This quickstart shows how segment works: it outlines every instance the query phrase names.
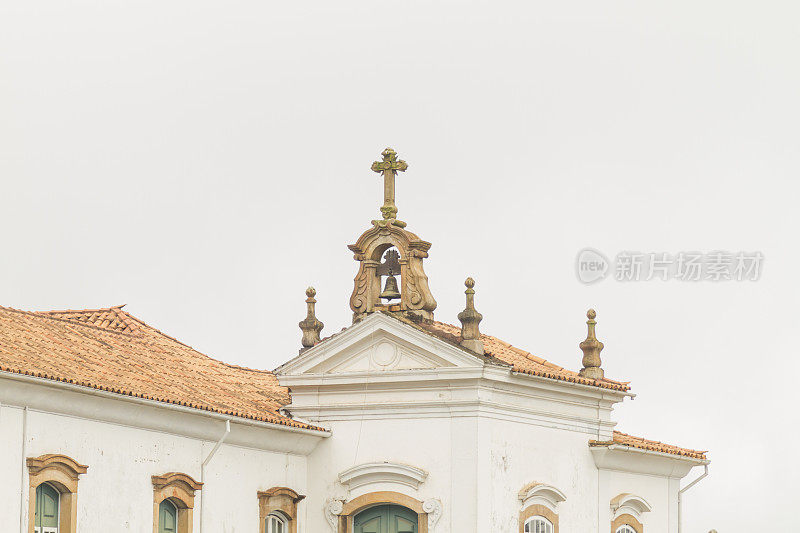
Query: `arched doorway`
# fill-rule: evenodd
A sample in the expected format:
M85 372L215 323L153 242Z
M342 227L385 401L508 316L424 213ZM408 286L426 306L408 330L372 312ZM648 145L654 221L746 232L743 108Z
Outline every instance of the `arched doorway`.
M418 514L410 509L399 505L378 505L367 509L356 515L353 522L353 533L418 533Z

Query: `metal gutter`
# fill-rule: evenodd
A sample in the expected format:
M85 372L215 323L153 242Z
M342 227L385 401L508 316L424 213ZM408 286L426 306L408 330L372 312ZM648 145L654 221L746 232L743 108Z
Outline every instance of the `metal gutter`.
M604 445L590 446L590 448L605 448L611 450L617 450L656 456L693 462L697 463L699 465L706 465L710 464L710 460L693 458L688 456L648 450L620 444L612 444L608 445Z
M25 489L24 484L27 467L26 459L27 429L28 408L26 405L23 409L22 430L21 457L20 493L20 533L27 533L27 529L25 526L25 517L27 514L27 510L25 507Z

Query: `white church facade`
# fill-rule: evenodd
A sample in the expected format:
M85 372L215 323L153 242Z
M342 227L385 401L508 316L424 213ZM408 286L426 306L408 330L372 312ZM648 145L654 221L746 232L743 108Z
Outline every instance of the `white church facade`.
M467 279L466 304L457 326L434 320L435 303L422 266L431 245L404 228L394 204L394 178L408 166L389 148L372 168L384 176L383 215L350 247L359 266L350 302L354 324L323 340L312 288L307 291L308 316L301 323L303 350L274 371L249 369L217 361L166 335L118 307L92 310L33 312L0 308L0 531L27 533L123 532L158 533L679 533L682 481L694 468L699 476L709 463L706 453L616 432L612 410L632 394L627 383L604 377L594 312L589 310L587 338L581 344L583 368L571 371L479 331L481 316L474 306L474 281Z

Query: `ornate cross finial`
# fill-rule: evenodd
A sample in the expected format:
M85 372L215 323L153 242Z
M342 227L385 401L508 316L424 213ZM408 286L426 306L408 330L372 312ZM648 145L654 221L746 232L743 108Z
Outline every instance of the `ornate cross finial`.
M310 348L320 341L320 333L325 325L315 317L315 307L316 301L314 297L317 293L313 287L308 287L306 291L307 315L306 319L300 322L299 326L303 333L302 340L302 346L305 348Z
M476 353L484 354L484 347L479 328L479 324L483 317L475 308L474 303L474 288L475 282L470 276L465 280L466 292L466 309L457 315L462 324L462 336L461 345Z
M590 309L587 313L588 322L587 320L588 329L587 338L579 345L584 354L582 361L583 367L579 373L580 376L592 379L604 379L604 372L601 366L601 362L600 353L604 347L603 343L598 340L595 333L596 317L596 313L594 309Z
M407 163L402 160L398 160L396 152L391 148L387 147L382 153L383 159L372 163L371 170L382 174L384 179L384 204L381 208L383 220L388 221L383 224L390 223L402 228L407 224L396 219L398 210L395 204L395 176L398 171L404 172L408 167Z

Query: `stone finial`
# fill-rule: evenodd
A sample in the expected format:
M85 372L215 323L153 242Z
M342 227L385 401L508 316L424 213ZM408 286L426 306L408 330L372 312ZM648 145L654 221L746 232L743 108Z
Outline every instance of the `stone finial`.
M457 315L462 324L461 337L462 335L461 345L472 351L480 354L484 354L484 347L479 329L479 324L483 317L475 308L474 303L474 297L475 293L474 288L475 282L470 276L465 280L466 292L466 309Z
M603 343L598 340L595 333L596 317L596 313L594 309L589 309L587 313L587 319L588 331L587 338L579 345L584 354L582 361L583 367L579 372L580 376L591 379L604 379L604 372L601 366L601 362L600 353L604 347Z
M307 316L303 321L299 322L299 326L303 333L302 340L302 346L305 348L310 348L320 341L320 333L325 325L315 317L315 307L316 301L314 297L317 293L313 287L308 287L306 291L307 299L306 298L307 308Z

